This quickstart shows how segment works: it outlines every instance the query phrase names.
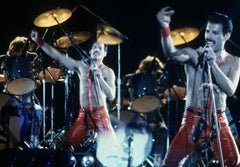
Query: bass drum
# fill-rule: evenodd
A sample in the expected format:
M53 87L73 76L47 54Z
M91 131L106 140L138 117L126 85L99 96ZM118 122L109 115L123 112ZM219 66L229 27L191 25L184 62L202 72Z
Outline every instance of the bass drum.
M100 162L105 166L139 166L149 155L151 151L152 147L152 132L150 127L145 119L138 113L133 112L126 110L122 110L120 114L120 120L116 119L117 111L113 111L110 116L113 123L117 142L113 142L112 140L109 140L109 136L99 135L98 141L97 152L97 157Z
M28 117L27 112L25 108L18 99L11 95L5 93L1 93L0 96L0 150L7 149L15 148L22 142L23 142L27 134L28 128Z

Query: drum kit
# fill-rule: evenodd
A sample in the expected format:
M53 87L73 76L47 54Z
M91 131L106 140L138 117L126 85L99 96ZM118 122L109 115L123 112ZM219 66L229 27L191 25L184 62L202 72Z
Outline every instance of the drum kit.
M52 65L45 67L39 67L43 62L37 54L32 63L24 57L6 59L3 74L0 74L0 82L4 84L6 93L0 93L0 123L1 129L6 129L5 125L8 124L8 130L10 134L6 136L6 131L0 133L0 142L0 149L4 149L7 147L14 148L26 138L28 127L27 104L31 104L32 100L31 98L26 102L19 100L16 96L24 97L39 87L37 83L43 84L43 142L46 142L45 119L45 114L46 108L44 98L45 100L45 94L44 83L52 83L60 79L69 80L68 73L64 73L64 69L58 66ZM135 165L139 165L147 158L151 151L153 139L151 129L145 117L148 114L160 109L163 104L158 95L157 83L155 79L147 75L138 75L133 82L134 87L131 91L133 97L131 99L131 111L128 110L121 112L122 118L118 119L117 117L118 113L111 113L112 118L115 122L117 127L115 130L121 139L125 139L128 136L129 141L121 140L126 147L122 158L123 161L118 163L126 165L130 163ZM86 31L66 33L66 32L61 26L62 23L69 19L72 15L72 11L68 9L61 8L57 9L51 10L40 15L34 20L34 24L39 27L48 28L58 24L65 35L57 39L53 44L55 47L66 49L73 47L83 55L81 49L78 45L85 42L91 37L91 33ZM124 36L117 30L111 26L98 24L96 35L98 40L109 45L115 45L120 43L124 40ZM198 30L191 28L184 28L172 32L173 39L175 44L178 45L191 41L198 35ZM55 142L56 140L62 142L66 132L62 131L58 134L52 133L50 142ZM174 91L178 93L180 98L185 98L185 90L184 89L174 87ZM138 149L142 141L146 146L143 151ZM102 144L97 151L102 151L107 149L103 148L108 144ZM110 162L103 157L98 157L106 164ZM12 108L13 112L11 114L6 112L7 108ZM53 122L51 122L51 128L50 131L54 131ZM164 93L165 97L169 92L168 88ZM171 91L171 97L175 93ZM53 120L53 115L51 115L51 121ZM114 163L116 156L111 163ZM65 98L65 102L69 101ZM104 139L102 142L108 141ZM7 141L8 145L1 143L6 143ZM139 157L136 159L132 158L134 157ZM138 155L142 152L141 156ZM8 119L6 124L6 118ZM132 146L128 149L126 148Z

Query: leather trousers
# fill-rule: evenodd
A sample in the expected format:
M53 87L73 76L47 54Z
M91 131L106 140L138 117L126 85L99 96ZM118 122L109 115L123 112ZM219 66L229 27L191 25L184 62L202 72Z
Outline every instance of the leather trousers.
M80 145L82 141L86 138L90 130L100 131L104 131L108 132L113 133L113 129L109 118L104 107L94 107L92 112L86 107L84 107L80 109L78 117L71 128L69 130L67 135L66 144L68 148L72 151L74 151L75 148Z
M203 111L200 112L192 107L187 108L183 115L183 117L180 128L178 132L174 137L171 143L163 161L162 165L165 166L177 167L180 161L185 157L193 152L201 141L205 141L207 140L210 144L210 148L216 158L220 161L220 155L218 142L217 137L214 137L213 132L214 132L212 126L207 124L205 128L201 132L200 136L196 142L192 142L191 138L198 123L201 117L200 115ZM239 152L236 144L230 129L227 118L225 112L217 112L217 118L219 127L220 145L221 143L223 161L225 166L230 167L240 166L240 161ZM194 111L196 112L191 112Z

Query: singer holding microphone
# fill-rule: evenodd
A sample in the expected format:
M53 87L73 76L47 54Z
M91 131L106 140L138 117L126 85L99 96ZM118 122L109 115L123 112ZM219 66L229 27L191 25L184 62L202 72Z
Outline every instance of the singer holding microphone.
M170 33L171 16L176 12L168 6L161 9L156 16L161 28L161 42L163 50L165 56L173 61L184 63L184 65L186 76L186 91L187 93L185 105L185 111L183 115L180 129L171 142L166 154L161 165L164 167L166 166L177 167L182 160L195 151L198 146L203 142L207 142L209 144L209 148L222 166L233 167L240 166L240 161L239 152L229 126L225 111L226 107L226 100L228 96L232 96L235 92L238 85L240 73L240 62L238 57L232 55L225 50L225 43L229 40L233 30L232 20L226 15L219 13L214 13L208 16L205 29L205 38L206 44L194 49L188 46L180 49L174 46ZM216 119L219 128L216 128Z
M79 79L79 105L80 103L79 113L73 125L69 130L67 136L66 143L66 147L70 149L73 153L80 144L81 144L88 134L90 130L94 130L99 133L102 132L110 135L108 140L115 139L115 136L113 128L111 124L107 106L107 99L110 101L114 100L116 92L115 81L115 76L114 71L103 63L103 59L107 54L107 45L103 43L98 42L94 42L89 52L90 54L90 62L84 61L85 57L80 60L76 60L72 58L67 56L66 53L61 52L52 46L43 41L36 30L32 30L31 35L32 40L49 56L57 61L61 63L67 68L74 71L78 75Z

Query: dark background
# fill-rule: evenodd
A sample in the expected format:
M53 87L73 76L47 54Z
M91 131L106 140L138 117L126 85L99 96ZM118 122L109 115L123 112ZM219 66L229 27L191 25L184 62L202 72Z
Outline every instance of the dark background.
M204 25L208 14L216 11L225 13L232 18L234 25L234 30L231 39L226 46L226 50L235 55L240 57L240 20L240 0L203 0L199 1L179 0L143 0L137 1L123 0L119 1L113 0L26 0L24 1L6 1L5 5L1 5L0 9L1 20L0 43L0 54L5 54L8 48L9 43L17 36L29 36L32 29L37 29L42 35L46 32L45 40L52 44L59 38L70 32L90 31L93 36L89 40L79 45L83 50L87 51L91 42L95 38L96 23L107 24L121 32L125 37L122 43L115 45L110 45L108 56L104 59L105 64L113 68L116 74L120 73L120 79L127 74L135 71L140 61L147 55L152 55L157 56L164 62L160 40L160 28L155 16L158 10L164 6L169 5L175 10L176 14L172 17L171 30L186 27L194 27L198 29L200 33L195 39L188 43L192 47L204 45L203 38ZM33 22L36 17L45 12L59 8L66 8L72 11L71 17L66 21L59 25L48 27L37 27ZM58 114L62 113L65 95L65 89L63 83L61 82L56 84L55 102L54 107ZM237 124L239 120L239 96L240 90L238 89L234 97L229 97L229 106ZM182 67L174 66L169 65L167 69L176 77L184 78L183 74ZM72 53L73 58L80 59L80 55L76 54L74 48L61 49L61 51ZM42 100L42 88L40 87L37 91L40 100ZM48 90L46 96L48 106L50 97ZM47 90L51 87L47 82ZM88 10L85 9L81 6L85 6ZM61 119L56 121L62 122ZM73 89L76 89L74 84ZM186 45L184 44L178 47Z

